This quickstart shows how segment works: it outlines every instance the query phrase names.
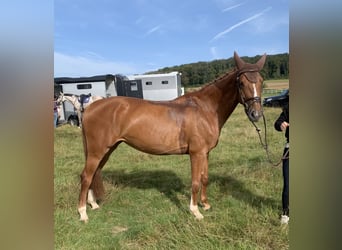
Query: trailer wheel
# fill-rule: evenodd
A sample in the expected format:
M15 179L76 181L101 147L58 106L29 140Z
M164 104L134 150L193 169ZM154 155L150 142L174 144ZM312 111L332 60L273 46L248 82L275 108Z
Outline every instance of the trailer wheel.
M70 115L68 119L68 123L72 126L79 126L79 121L77 115Z

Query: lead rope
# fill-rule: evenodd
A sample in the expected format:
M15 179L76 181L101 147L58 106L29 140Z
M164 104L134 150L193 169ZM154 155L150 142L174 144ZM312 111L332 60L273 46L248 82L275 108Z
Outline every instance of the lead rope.
M268 148L267 136L266 121L264 114L263 115L263 120L265 131L264 141L266 142L263 142L260 131L261 131L256 125L253 121L251 121L257 132L259 137L260 143L262 145L266 152L268 162L272 165L274 166L278 166L284 159L288 159L289 149L288 147L286 151L279 161L275 163L275 162L272 161L270 156L270 152Z

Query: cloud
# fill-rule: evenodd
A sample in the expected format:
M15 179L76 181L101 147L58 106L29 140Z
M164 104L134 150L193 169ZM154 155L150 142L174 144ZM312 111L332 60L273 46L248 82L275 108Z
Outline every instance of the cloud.
M90 76L106 74L133 74L137 72L133 65L123 62L119 62L107 61L103 59L98 57L94 58L95 57L74 56L61 53L57 52L54 52L54 76L56 77L58 76L73 77Z
M258 13L248 18L243 20L238 23L219 33L214 37L213 38L210 42L211 42L220 38L226 34L237 28L242 25L251 21L261 16L268 11L272 9L272 7L269 7Z
M280 29L284 30L284 28L288 29L289 23L289 19L288 15L281 15L274 13L274 16L270 16L267 18L260 18L256 20L252 23L253 27L253 31L256 33L263 33L277 31Z
M161 28L161 25L158 25L154 27L147 31L144 35L145 36L147 36L157 31Z
M236 8L240 6L245 4L247 2L242 2L244 3L237 4L233 6L223 9L222 12L225 12Z

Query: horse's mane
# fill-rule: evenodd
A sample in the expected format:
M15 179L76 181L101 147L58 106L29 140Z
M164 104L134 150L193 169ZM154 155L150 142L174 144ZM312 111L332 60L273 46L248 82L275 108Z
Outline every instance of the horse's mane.
M208 83L207 83L202 87L204 88L214 84L219 81L221 81L234 73L236 73L234 72L238 69L234 68L233 70L225 73L221 75L217 78Z
M196 93L202 91L206 91L208 87L209 88L214 85L218 82L223 80L229 77L236 72L237 69L235 67L234 69L230 71L220 75L220 76L209 82L204 84L202 87L195 91L191 92L190 92L184 95Z

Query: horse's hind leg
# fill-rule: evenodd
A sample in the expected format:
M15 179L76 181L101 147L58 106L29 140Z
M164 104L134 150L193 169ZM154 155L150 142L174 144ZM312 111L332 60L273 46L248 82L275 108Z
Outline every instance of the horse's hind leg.
M95 182L102 182L101 176L100 169L98 168L95 173L93 179L93 180L88 191L87 202L91 207L94 210L99 208L99 204L98 206L96 199L97 200L98 195L94 193L94 190L93 183L95 179L100 179ZM102 183L101 184L98 185L102 185ZM100 188L103 189L103 187Z
M96 209L100 207L99 206L96 201L102 198L104 194L104 188L103 184L101 171L103 167L108 160L111 153L115 150L119 143L115 145L104 155L104 156L100 162L97 169L96 170L91 183L90 186L88 193L87 203L91 205L92 209Z
M86 161L86 165L81 175L81 190L79 200L78 210L80 214L80 220L86 222L88 221L88 217L86 213L86 201L91 205L92 209L96 209L100 207L99 206L96 201L97 198L101 198L104 192L104 189L101 175L101 171L103 167L109 158L109 157L118 145L118 143L112 147L109 151L105 153L101 160L97 158L88 156ZM88 196L86 195L88 191Z
M86 162L85 167L82 172L81 177L81 189L79 197L78 211L80 215L80 220L83 221L87 222L88 221L88 217L86 211L86 204L87 194L90 186L92 182L93 177L98 167L101 160L94 157L89 157L88 155Z

